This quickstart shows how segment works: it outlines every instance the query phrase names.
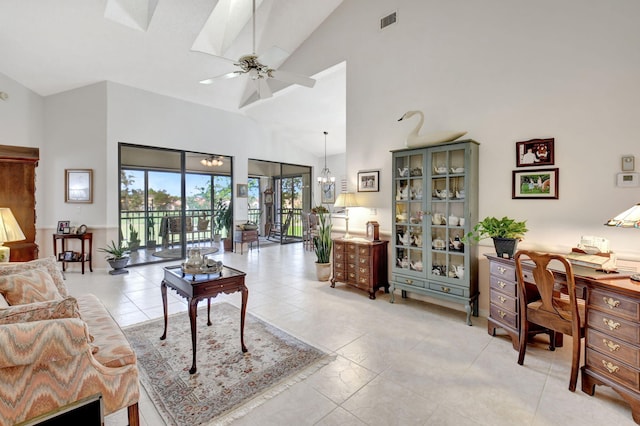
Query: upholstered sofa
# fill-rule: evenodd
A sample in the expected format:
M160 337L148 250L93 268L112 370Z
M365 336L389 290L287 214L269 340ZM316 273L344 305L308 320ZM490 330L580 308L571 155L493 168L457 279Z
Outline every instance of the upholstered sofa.
M40 416L89 396L102 394L105 415L127 407L130 426L139 425L138 410L139 388L138 371L135 354L120 328L97 297L90 294L75 298L68 295L63 276L54 257L29 262L0 264L0 425L11 425Z

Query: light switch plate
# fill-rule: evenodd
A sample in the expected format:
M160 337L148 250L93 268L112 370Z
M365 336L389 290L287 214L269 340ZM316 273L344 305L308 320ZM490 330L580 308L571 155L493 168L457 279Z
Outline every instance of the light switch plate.
M638 173L632 173L626 172L628 173L617 173L617 187L636 187L640 186L640 178L639 180L640 174Z
M635 170L635 157L632 155L624 155L626 156L622 156L621 166L621 170L624 171L630 172Z

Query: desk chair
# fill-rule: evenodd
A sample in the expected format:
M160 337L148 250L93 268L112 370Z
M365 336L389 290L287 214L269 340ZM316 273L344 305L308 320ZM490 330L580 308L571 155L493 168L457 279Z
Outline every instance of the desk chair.
M555 332L572 336L572 363L569 390L575 391L580 362L581 340L584 336L585 314L584 300L577 299L572 265L562 256L521 250L514 256L518 286L520 324L519 351L518 364L523 364L531 324L541 326L548 330L550 337L550 350L555 350ZM566 271L566 290L567 294L563 294L555 288L556 282L553 272L547 267L552 260L560 262ZM527 258L533 262L532 274L527 273L525 278L522 262Z
M317 230L318 222L317 215L313 213L309 213L303 216L306 218L303 225L303 238L305 250L310 250L310 251L314 249L314 243L313 241L314 237L318 235Z

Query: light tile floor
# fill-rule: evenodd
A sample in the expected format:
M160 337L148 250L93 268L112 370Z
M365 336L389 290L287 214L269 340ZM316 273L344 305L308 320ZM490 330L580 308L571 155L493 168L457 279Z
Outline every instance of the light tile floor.
M465 325L465 313L414 300L396 297L396 304L389 303L389 294L378 293L377 300L370 300L364 292L337 284L335 289L315 279L314 253L303 250L301 243L263 248L243 254L221 253L215 257L232 267L245 271L249 294L248 311L299 338L335 355L334 361L311 376L261 405L232 424L237 425L493 425L634 425L629 406L611 389L599 385L593 398L580 391L580 378L576 393L568 391L570 352L567 347L548 352L544 336L528 349L524 366L519 366L510 340L503 336L493 337L487 333L486 318L473 318L473 327ZM129 268L129 275L111 276L103 269L82 275L72 267L67 273L67 284L73 296L89 292L99 296L122 327L162 316L160 284L167 263ZM144 390L140 404L141 424L148 426L164 424ZM169 312L186 312L185 301L170 290ZM126 409L106 417L106 425L127 425ZM216 301L224 300L239 306L240 295L222 295Z

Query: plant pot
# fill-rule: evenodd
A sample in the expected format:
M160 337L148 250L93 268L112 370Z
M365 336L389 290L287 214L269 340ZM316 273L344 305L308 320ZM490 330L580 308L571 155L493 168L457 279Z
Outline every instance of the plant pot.
M129 250L134 251L139 249L140 245L140 241L131 241L129 244Z
M233 242L231 238L225 238L223 241L224 250L227 251L231 251L232 249Z
M221 240L221 234L214 234L213 238L214 242L220 242Z
M498 257L506 258L510 259L514 257L517 247L518 240L511 238L500 238L494 237L493 240L495 249Z
M328 281L331 275L331 263L319 263L315 262L316 267L316 271L317 279L320 281Z
M150 250L152 250L156 248L157 244L156 240L149 240L148 239L146 248Z
M118 259L108 260L108 262L113 269L114 270L108 272L112 275L123 274L128 273L128 272L125 268L128 262L129 262L129 258L127 257L126 257Z

